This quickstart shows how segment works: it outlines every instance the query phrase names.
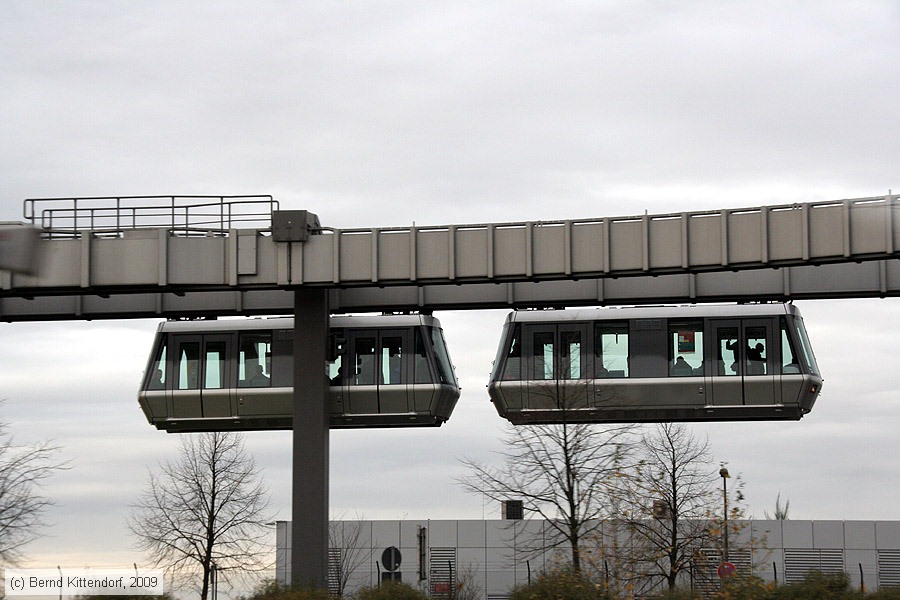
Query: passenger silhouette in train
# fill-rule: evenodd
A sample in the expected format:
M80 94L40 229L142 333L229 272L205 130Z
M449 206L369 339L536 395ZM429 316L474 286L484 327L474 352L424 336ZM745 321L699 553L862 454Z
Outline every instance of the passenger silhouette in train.
M765 374L765 357L763 357L764 347L762 343L758 343L753 347L748 347L747 351L748 369L748 374L756 375Z
M330 379L329 382L331 386L338 386L342 385L343 376L342 367L343 366L339 366L335 375L335 376Z
M672 367L672 375L677 376L688 376L693 375L694 371L690 364L685 360L683 356L678 356L674 363Z
M152 378L149 384L149 390L162 390L165 386L163 380L163 371L160 369L156 369Z
M264 374L262 365L256 364L256 373L250 378L249 382L252 387L265 387L269 385L269 378Z

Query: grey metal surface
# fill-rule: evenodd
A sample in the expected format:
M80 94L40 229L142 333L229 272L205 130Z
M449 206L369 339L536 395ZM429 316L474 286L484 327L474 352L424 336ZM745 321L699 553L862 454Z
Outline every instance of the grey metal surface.
M37 231L32 227L22 223L6 222L0 222L0 270L7 270L11 272L26 274L36 274L40 269L42 261L41 251L43 248Z
M883 261L706 273L539 282L473 283L465 285L416 285L336 289L327 290L331 312L474 309L550 306L563 307L673 302L703 302L843 298L900 297L900 258ZM99 294L87 290L51 296L0 296L0 321L27 321L117 318L150 318L210 315L251 315L292 314L294 297L289 290L247 290L175 293L162 291L127 294Z
M482 307L503 305L607 303L653 301L661 297L705 300L745 297L816 297L889 295L896 294L900 240L897 196L809 204L632 217L560 221L355 230L322 230L302 242L277 242L266 229L231 229L197 234L167 227L77 232L72 236L43 241L47 261L39 276L0 272L0 319L80 318L138 314L205 313L259 313L264 303L283 303L262 292L300 287L325 287L341 290L331 295L330 306L337 310L364 310L396 305L411 307ZM46 295L58 299L37 302Z
M324 290L305 289L295 292L294 379L292 519L294 524L291 535L293 552L291 562L292 584L324 588L327 584L327 575L329 532L329 430L328 389L322 366L326 363L328 319Z

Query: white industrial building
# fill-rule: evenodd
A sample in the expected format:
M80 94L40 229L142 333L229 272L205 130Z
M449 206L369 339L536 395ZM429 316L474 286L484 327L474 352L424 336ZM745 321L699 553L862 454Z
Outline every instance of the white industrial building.
M375 585L384 578L398 578L435 596L445 596L448 588L463 579L480 591L486 600L506 598L513 587L524 584L560 559L564 550L547 549L554 533L545 520L432 520L336 521L332 523L333 547L330 551L331 582L334 586L340 564L353 567L347 578L347 590ZM811 571L847 573L856 589L863 585L868 592L882 587L900 585L900 521L747 520L734 523L740 531L732 536L729 560L745 573L749 570L762 579L781 583L798 581ZM682 585L700 587L715 585L717 567L721 560L720 548L704 548L697 562L684 576ZM290 522L280 521L277 525L276 578L286 584L290 579ZM387 574L382 558L392 547L400 551L390 555L399 575ZM612 523L604 523L600 531L605 540L614 533ZM610 569L601 558L593 561L594 567ZM585 553L600 552L585 544Z

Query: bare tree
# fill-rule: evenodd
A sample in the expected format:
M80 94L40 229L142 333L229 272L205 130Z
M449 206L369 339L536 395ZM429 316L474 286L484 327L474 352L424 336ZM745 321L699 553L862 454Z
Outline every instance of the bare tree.
M330 525L329 578L333 584L332 593L339 598L344 598L349 583L359 569L368 564L369 559L368 546L364 539L364 523L361 517L357 516L355 520L332 519Z
M484 591L478 581L483 581L483 577L479 577L479 572L476 565L472 563L458 567L455 575L456 585L452 586L447 600L482 600L485 596Z
M635 586L651 588L664 581L669 589L673 589L680 573L690 566L698 549L710 545L713 533L711 529L712 520L721 501L717 488L718 479L708 442L696 438L684 424L663 423L644 435L638 445L640 459L635 467L604 483L608 493L616 498L618 522L624 529L624 539L608 545L615 548L613 558L630 564L623 570L629 572Z
M15 565L23 558L22 549L28 543L39 537L44 510L54 502L40 493L40 485L57 470L66 468L67 463L56 460L59 447L46 442L24 445L17 444L7 432L7 425L0 422L0 564Z
M150 475L147 489L133 507L129 523L130 530L139 539L139 547L148 552L156 566L171 569L173 574L193 579L198 572L202 577L200 588L201 600L207 600L213 569L226 582L232 575L263 570L267 565L264 560L270 549L266 541L265 523L271 520L268 510L268 491L258 480L259 475L252 457L246 454L241 435L229 432L214 432L182 436L180 456L177 462L163 461L160 475Z
M502 467L492 467L467 458L461 461L471 470L471 474L458 480L467 490L498 502L513 498L523 499L525 510L542 517L557 534L550 547L569 546L572 570L581 570L581 541L599 527L605 508L602 482L619 468L628 453L630 426L601 427L594 425L562 423L551 425L510 426L505 439L506 450L500 453L504 463Z

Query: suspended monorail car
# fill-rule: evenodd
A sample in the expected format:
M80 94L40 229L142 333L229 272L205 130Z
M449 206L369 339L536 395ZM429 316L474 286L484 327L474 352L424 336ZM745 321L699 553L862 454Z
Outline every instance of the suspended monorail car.
M241 319L161 322L139 394L139 402L150 424L170 432L237 430L291 429L293 416L293 318ZM328 363L323 366L323 376L329 379L330 424L332 428L421 426L439 426L449 418L460 393L438 319L425 315L381 315L377 316L336 316L330 318Z
M798 420L812 409L823 384L799 310L791 304L763 304L755 305L657 307L522 311L509 314L489 385L489 395L499 414L515 424L760 420Z

